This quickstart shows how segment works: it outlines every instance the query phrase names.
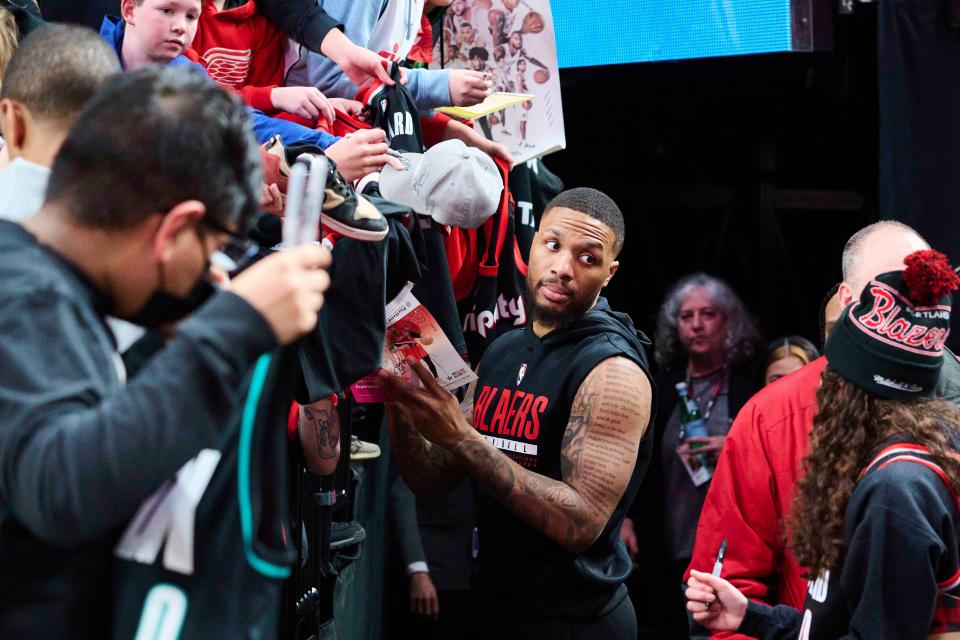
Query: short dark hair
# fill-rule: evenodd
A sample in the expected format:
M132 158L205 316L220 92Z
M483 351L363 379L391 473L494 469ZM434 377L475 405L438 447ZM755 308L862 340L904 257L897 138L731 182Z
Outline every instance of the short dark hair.
M481 47L472 47L469 51L468 57L471 59L478 58L485 62L489 59L489 53L485 48Z
M261 161L253 135L249 113L236 98L192 68L157 65L115 76L108 81L81 112L54 162L45 201L60 205L66 214L83 224L107 228L119 228L137 225L153 213L165 213L182 201L198 200L206 206L208 217L223 224L245 228L256 214L261 179Z
M83 26L60 24L48 24L37 29L25 37L12 57L4 75L0 99L11 99L24 105L37 118L60 121L71 121L91 98L106 78L120 71L120 65L115 51L93 30Z
M614 231L614 255L619 254L625 241L625 227L623 215L616 203L608 196L602 192L593 188L581 187L561 192L547 205L541 218L545 218L550 210L556 208L566 208L583 213L599 221Z

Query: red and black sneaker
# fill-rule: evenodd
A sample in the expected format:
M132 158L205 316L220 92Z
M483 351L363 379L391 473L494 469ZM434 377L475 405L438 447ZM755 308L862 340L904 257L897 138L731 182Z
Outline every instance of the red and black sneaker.
M382 240L388 234L388 224L382 215L367 199L360 196L338 171L334 162L327 157L327 174L325 178L325 188L324 199L320 215L320 222L325 229L334 231L341 236L361 241L374 242ZM314 146L307 152L298 153L297 145L292 145L285 148L279 142L268 149L268 153L276 155L284 160L279 167L279 173L286 178L292 173L292 164L302 163L309 173L313 157L323 154Z
M382 240L387 234L388 228L387 222L376 208L368 200L357 193L338 171L334 162L327 157L328 163L324 203L321 212L321 222L325 228L335 231L341 236L363 241L374 242ZM311 164L310 159L312 155L323 155L320 149L312 145L300 144L284 146L279 136L274 136L265 146L265 154L274 156L278 175L283 181L282 192L286 193L286 183L292 169L292 164L301 158L308 170Z
M334 162L328 159L328 172L324 200L321 212L321 221L324 228L336 232L345 237L363 241L374 242L382 240L388 234L388 224L382 214L363 196L356 193L352 186L338 171Z

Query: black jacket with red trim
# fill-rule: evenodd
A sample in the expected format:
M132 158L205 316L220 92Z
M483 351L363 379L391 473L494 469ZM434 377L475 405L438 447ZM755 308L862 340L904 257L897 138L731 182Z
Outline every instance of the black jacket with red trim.
M960 543L960 514L957 501L942 472L918 446L898 440L888 441L852 494L846 512L845 536L849 543L841 571L825 573L820 579L810 582L803 615L785 604L773 608L752 602L739 633L770 640L784 638L834 639L921 640L931 635L960 631L960 561L957 554Z

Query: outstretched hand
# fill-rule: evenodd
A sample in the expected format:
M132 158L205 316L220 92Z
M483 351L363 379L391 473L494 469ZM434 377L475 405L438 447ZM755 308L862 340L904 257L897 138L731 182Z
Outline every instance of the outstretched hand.
M329 124L335 120L334 108L329 99L315 87L289 86L291 87L276 87L271 90L270 97L274 108L289 113L311 120L315 120L322 116Z
M388 146L386 139L386 133L380 129L367 129L348 134L327 148L325 152L328 158L334 161L339 171L344 178L350 181L354 181L379 170L386 164L403 169L403 165L399 163L397 159L387 154Z
M405 420L419 431L422 436L432 443L448 449L453 449L469 436L473 431L461 413L459 404L454 396L440 385L431 373L418 361L408 358L405 361L423 384L423 388L414 387L399 376L384 370L378 372L378 378L398 410L403 413Z
M501 143L489 141L483 149L487 154L494 158L499 158L506 162L511 169L513 168L514 164L513 158L507 147Z
M484 73L470 70L457 69L450 72L449 87L453 105L465 107L471 106L481 103L490 95L493 84Z
M694 455L705 454L710 462L715 464L718 460L721 452L725 444L726 435L718 435L716 436L692 436L686 439L681 448L688 447L688 451L680 452L683 455ZM699 445L694 447L691 445Z
M714 632L738 630L746 614L748 599L729 582L721 578L707 573L691 570L691 574L685 594L687 601L687 610L691 612L694 620Z
M356 86L361 88L368 82L378 80L390 86L395 84L386 69L386 60L374 52L351 42L339 29L333 29L328 32L321 44L321 52L333 61ZM401 67L400 78L401 85L406 83L406 73Z
M343 112L351 116L359 116L364 105L359 101L341 98L330 98L329 100L335 109Z

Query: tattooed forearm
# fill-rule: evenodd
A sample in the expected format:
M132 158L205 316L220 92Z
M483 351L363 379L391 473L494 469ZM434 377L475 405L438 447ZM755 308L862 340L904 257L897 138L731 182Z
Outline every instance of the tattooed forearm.
M309 405L301 406L299 421L300 440L307 468L315 474L326 475L333 472L339 459L340 449L339 443L340 437L340 426L338 413L331 400L322 400Z
M330 459L336 457L340 434L340 428L338 416L331 403L328 407L304 406L304 421L309 431L313 432L317 447L317 456L321 459Z
M388 411L388 422L391 445L396 453L395 457L403 479L415 494L423 496L440 495L453 488L464 477L465 471L454 454L429 442L419 434L400 411L394 409Z
M498 500L526 522L566 548L578 552L585 550L590 546L603 529L602 514L592 506L574 489L564 482L554 480L522 468L486 441L478 438L465 441L460 445L458 452L472 476Z
M612 358L594 369L581 386L574 401L561 449L562 481L554 480L522 468L479 436L463 442L457 451L471 475L491 492L499 501L529 524L568 549L579 552L588 548L602 531L626 489L633 471L639 445L649 419L651 392L647 378L633 362L620 358Z
M505 500L516 488L516 480L514 466L509 459L483 440L466 440L458 450L465 460L466 464L472 475L492 493L499 500Z

